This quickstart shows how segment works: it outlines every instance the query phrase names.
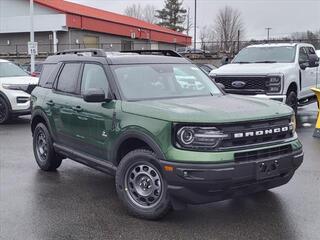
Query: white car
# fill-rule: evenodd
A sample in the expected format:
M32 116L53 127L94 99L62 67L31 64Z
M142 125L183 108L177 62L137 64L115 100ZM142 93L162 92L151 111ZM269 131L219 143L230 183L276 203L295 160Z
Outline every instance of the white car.
M314 48L311 44L301 43L283 43L281 44L269 44L251 45L241 50L231 63L223 66L210 72L210 75L216 82L224 85L226 92L230 93L248 95L276 100L283 102L290 106L297 112L297 107L316 101L314 93L309 89L320 83L319 64L319 59L316 54Z
M6 60L0 60L0 124L7 122L13 117L30 114L30 94L33 89L38 83L38 78L29 76L26 72L19 67L13 63Z

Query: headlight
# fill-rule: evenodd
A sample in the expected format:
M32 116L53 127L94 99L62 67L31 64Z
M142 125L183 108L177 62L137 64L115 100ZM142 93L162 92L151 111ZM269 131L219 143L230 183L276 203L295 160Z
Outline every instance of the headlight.
M27 84L2 84L2 86L4 89L13 90L20 90L25 91L27 90L29 85Z
M277 93L281 91L281 76L270 76L269 79L268 83L267 81L268 92L271 93Z
M185 126L180 128L176 131L176 143L177 147L183 148L198 149L208 149L215 148L218 146L222 139L228 136L227 134L222 134L224 133L214 127L205 127L189 126Z
M296 116L294 115L292 115L290 123L290 125L292 128L292 133L295 133L296 131Z

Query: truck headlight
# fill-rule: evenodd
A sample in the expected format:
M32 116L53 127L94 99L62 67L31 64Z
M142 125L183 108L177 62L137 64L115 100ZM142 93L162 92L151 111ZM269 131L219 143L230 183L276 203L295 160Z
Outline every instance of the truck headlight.
M291 117L290 125L292 128L292 133L295 133L296 131L296 117L297 116L293 115Z
M269 79L268 83L267 81L268 93L277 93L281 91L281 76L270 76Z
M184 126L179 128L178 128L176 132L176 146L180 148L197 149L209 149L216 148L219 144L223 138L228 137L228 135L222 132L216 128L214 127L208 127L188 126Z
M2 86L4 89L13 90L20 90L25 91L27 90L29 85L27 84L2 84Z

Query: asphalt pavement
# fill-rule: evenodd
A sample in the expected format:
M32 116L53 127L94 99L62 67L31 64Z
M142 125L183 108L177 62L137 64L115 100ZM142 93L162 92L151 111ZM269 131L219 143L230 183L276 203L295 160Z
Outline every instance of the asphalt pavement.
M288 184L266 192L230 200L198 206L189 206L186 210L173 212L160 221L150 221L142 220L129 216L117 197L114 184L114 179L104 174L69 160L64 161L58 171L49 173L41 171L36 164L32 150L32 140L28 117L21 118L10 124L0 126L0 239L11 240L45 240L50 239L55 240L64 239L69 240L92 239L163 239L246 239L316 240L320 238L320 139L313 138L314 124L316 120L316 104L299 109L298 134L304 146L305 156L304 162Z

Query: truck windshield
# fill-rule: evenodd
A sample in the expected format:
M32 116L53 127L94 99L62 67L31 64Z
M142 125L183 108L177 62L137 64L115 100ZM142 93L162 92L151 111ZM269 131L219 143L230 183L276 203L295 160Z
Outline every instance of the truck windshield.
M0 62L0 77L11 77L24 76L28 76L28 74L22 69L13 63L9 62Z
M116 65L112 66L112 69L116 78L117 83L124 98L128 100L148 100L155 99L178 98L204 96L220 95L222 94L218 87L211 81L211 79L196 66L192 64L140 64L134 65Z
M233 63L286 63L293 62L295 57L295 47L293 46L280 46L278 47L249 47L242 50L241 50L232 62Z

